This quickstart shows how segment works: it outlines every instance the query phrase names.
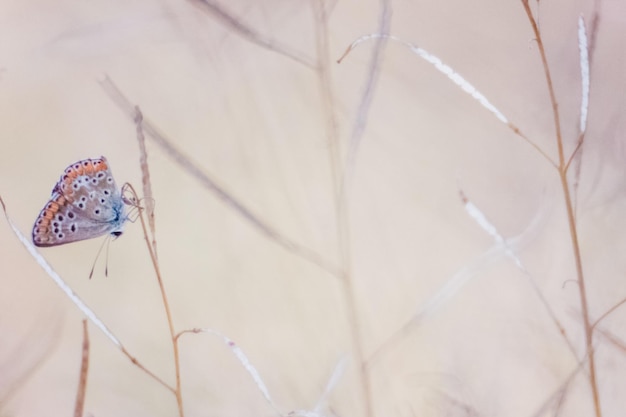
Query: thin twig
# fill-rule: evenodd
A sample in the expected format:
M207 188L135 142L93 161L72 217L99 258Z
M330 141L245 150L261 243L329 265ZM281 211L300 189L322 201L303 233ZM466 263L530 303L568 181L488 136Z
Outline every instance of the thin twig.
M341 192L349 194L352 177L354 173L357 155L360 143L364 134L370 109L373 101L374 95L379 77L382 62L382 58L390 32L392 9L389 0L380 0L381 10L379 20L378 31L381 35L375 42L371 56L368 70L361 97L349 141L344 173L342 180L342 188ZM346 196L344 199L350 198Z
M83 338L81 364L78 387L74 411L74 417L82 417L84 408L86 394L87 380L89 365L89 356L90 346L88 328L87 320L83 319L82 323L83 327Z
M145 220L142 212L140 209L139 216L144 235L155 273L159 287L168 324L173 351L173 355L175 370L175 386L174 393L176 398L180 417L184 417L184 410L181 386L180 361L177 339L170 307L162 278L158 261L155 251L150 242ZM130 190L134 196L137 201L138 199L137 194L131 184L127 183L123 186Z
M222 340L228 347L250 376L270 407L275 411L278 416L283 416L276 404L271 397L267 387L256 368L250 361L241 348L231 339L217 331L207 328L195 328L184 330L175 335L175 340L177 344L179 338L185 334L208 334L216 336Z
M626 343L611 332L601 327L596 329L598 333L604 337L616 348L624 355L626 355Z
M565 165L565 170L568 171L572 162L573 161L580 150L583 144L583 136L581 135L574 150ZM578 172L577 176L580 175Z
M457 72L447 65L438 57L432 54L424 49L402 39L392 35L386 35L378 33L373 34L365 35L356 40L348 47L344 53L338 60L339 63L356 47L363 42L384 37L403 45L435 67L440 72L445 75L454 83L473 98L483 107L493 114L498 120L507 125L514 133L520 137L532 147L553 166L558 167L552 159L542 148L523 134L519 128L510 122L502 112L498 109L475 87Z
M127 351L120 341L96 314L92 309L85 304L71 288L52 268L46 260L37 250L33 245L16 226L8 215L4 202L0 196L0 204L3 210L8 223L14 234L35 260L44 270L47 274L74 304L114 345L118 347L125 356L140 369L160 384L170 391L175 392L175 389L165 382L155 374L143 365L132 355Z
M140 153L140 165L142 173L142 179L143 199L152 238L152 242L151 243L155 253L156 258L158 259L158 255L156 239L154 210L155 202L152 191L149 168L147 160L147 151L145 143L145 138L142 125L143 121L143 115L139 107L136 105L135 110L136 114L135 119L137 140L139 145Z
M506 256L510 258L526 278L548 314L576 360L578 360L577 353L574 345L567 335L565 328L557 316L549 302L541 290L535 279L525 266L517 254L513 246L502 235L491 221L489 221L482 211L468 199L461 189L460 191L461 198L468 213L487 233L491 235L497 245L501 246ZM532 230L535 226L530 226L528 229Z
M592 328L594 328L604 319L620 307L626 303L626 298L624 298L604 313L592 324Z
M575 378L584 368L584 361L581 361L570 373L555 391L550 395L533 415L533 417L538 417L545 416L547 411L552 405L556 405L558 407L571 383L573 382Z
M542 37L527 0L521 0L535 36L549 93L554 122L555 135L558 151L558 169L567 215L571 241L573 249L583 321L586 344L586 352L589 362L589 379L596 417L602 416L596 372L595 357L593 347L593 331L590 320L585 279L582 264L582 257L579 242L572 196L571 195L569 182L567 176L567 165L563 147L563 142L558 104L543 42Z

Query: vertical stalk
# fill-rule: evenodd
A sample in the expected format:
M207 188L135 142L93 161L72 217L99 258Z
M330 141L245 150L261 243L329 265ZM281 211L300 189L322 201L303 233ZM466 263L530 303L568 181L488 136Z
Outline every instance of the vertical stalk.
M143 215L140 215L140 219L144 230L144 236L148 247L155 271L164 306L168 324L173 351L175 370L175 395L179 413L179 417L184 417L184 413L181 386L179 352L177 339L169 304L157 260L156 255L150 243Z
M558 105L541 35L537 23L532 14L528 0L521 0L533 30L540 55L552 106L559 160L558 170L566 208L569 230L574 254L575 264L583 321L586 345L586 353L589 363L589 379L596 417L602 417L596 372L595 357L593 347L593 327L590 321L586 287L577 230L574 208L567 175L569 166L564 153Z
M180 362L178 345L178 341L168 300L161 274L156 252L155 248L151 244L142 210L139 210L139 217L142 227L144 236L154 268L166 315L170 337L173 349L173 355L175 370L175 385L174 392L177 403L179 417L184 417L184 412L181 385L180 368ZM137 195L134 189L130 184L126 184L133 194L137 199Z

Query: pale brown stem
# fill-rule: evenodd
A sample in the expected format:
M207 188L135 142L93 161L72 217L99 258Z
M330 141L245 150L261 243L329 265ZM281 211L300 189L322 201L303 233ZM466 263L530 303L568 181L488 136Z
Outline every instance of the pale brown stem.
M521 0L533 30L540 55L552 106L558 152L558 171L564 198L570 234L574 255L579 294L583 318L583 322L586 344L586 354L589 360L589 378L596 417L602 417L596 373L595 357L593 347L593 328L590 321L586 287L574 210L572 198L567 177L568 162L565 158L558 105L543 43L539 28L530 8L528 0Z
M89 364L89 355L90 347L88 329L88 322L84 318L82 322L83 326L83 339L81 363L77 393L74 412L74 417L82 417L83 413L86 394L87 379Z
M170 307L161 274L155 251L151 244L145 220L141 209L139 215L145 239L153 265L157 279L165 311L172 344L175 370L175 385L174 392L177 402L180 417L184 417L184 412L181 385L180 366L179 350ZM130 183L125 185L132 191L138 201L136 192Z

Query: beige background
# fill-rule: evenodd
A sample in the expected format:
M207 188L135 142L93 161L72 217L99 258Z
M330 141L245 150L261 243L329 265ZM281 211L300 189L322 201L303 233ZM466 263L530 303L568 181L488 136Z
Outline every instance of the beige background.
M388 44L355 166L349 208L351 263L364 351L369 356L394 334L456 274L476 267L472 278L418 326L409 329L370 367L376 416L531 416L538 412L576 368L575 361L526 277L504 256L479 262L494 242L467 214L459 197L459 186L507 238L521 234L536 217L539 221L518 253L582 357L584 345L572 252L556 172L540 155L452 83L401 45ZM250 209L286 235L338 263L326 114L318 76L310 69L243 39L222 21L183 1L2 1L0 13L0 192L14 221L26 235L63 169L75 160L106 155L118 182L142 183L133 123L108 99L98 82L107 74L178 147ZM358 387L343 288L337 278L270 241L185 173L159 148L149 142L161 266L177 329L208 326L234 339L257 368L282 412L314 407L336 363L347 353L348 365L328 401L337 416L363 416L363 404ZM556 156L552 116L536 45L520 1L442 2L393 1L391 32L434 53L469 80L546 152ZM82 316L34 262L1 219L0 224L0 417L67 416L73 412L80 356ZM592 70L590 112L578 198L579 228L592 317L597 317L626 296L626 225L624 121L626 11L621 1L603 1ZM40 251L139 359L170 383L174 378L164 310L138 222L110 246L108 278L100 258L92 281L87 278L102 238ZM188 335L180 341L186 416L269 415L273 413L239 363L217 337ZM86 413L95 416L176 416L175 398L138 370L93 326ZM592 15L593 2L540 2L540 20L560 105L566 149L574 149L580 92L577 37L578 14ZM247 25L314 60L319 27L310 2L276 1L235 1L224 5ZM341 65L331 64L338 136L344 151L352 131L374 43L359 46ZM358 37L376 30L381 5L375 1L337 1L331 8L328 30L330 54L333 61ZM596 339L599 386L604 416L620 416L626 408L626 355L616 344L601 336ZM549 405L541 415L590 416L591 398L587 378L580 372L565 392L559 412ZM603 322L603 328L625 341L626 309L619 309Z

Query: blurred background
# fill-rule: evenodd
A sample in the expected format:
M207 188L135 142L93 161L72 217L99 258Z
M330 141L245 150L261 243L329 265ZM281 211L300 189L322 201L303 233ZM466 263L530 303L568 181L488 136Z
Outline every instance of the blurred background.
M196 1L3 1L0 7L0 194L12 219L26 236L64 168L77 160L106 155L119 186L128 181L141 190L139 152L133 120L111 99L101 83L107 76L182 153L263 223L332 267L324 268L275 241L204 186L149 137L147 144L154 199L159 260L176 330L207 326L233 339L258 370L281 413L315 407L338 363L340 376L320 412L341 417L367 414L359 371L359 351L366 364L373 416L590 416L594 408L586 370L578 367L586 349L573 254L558 175L553 166L537 151L434 68L397 41L385 43L373 73L376 40L363 41L340 64L335 63L354 40L379 30L386 17L390 33L432 52L468 80L552 159L557 155L553 117L537 44L521 2L401 1L378 1ZM581 13L589 28L597 12L588 127L576 176L577 221L592 320L598 318L626 296L625 95L626 7L619 1L530 2L542 32L559 105L566 155L576 147L581 88L577 31ZM73 412L79 373L83 317L23 248L4 219L0 223L0 417L66 416ZM134 222L97 262L93 279L87 279L103 238L42 250L41 254L98 315L136 358L170 384L175 383L172 350L163 305L139 222ZM180 340L182 387L186 416L275 415L230 349L212 335L185 335ZM91 354L85 413L96 416L177 416L175 397L132 364L94 326L90 328ZM598 325L595 341L599 393L604 416L619 416L626 407L626 308L617 309ZM528 272L523 273L467 211L460 190L513 246ZM352 138L359 139L350 163L345 215L337 214L336 177L344 174ZM351 285L332 268L349 270ZM354 328L360 334L359 350L354 342Z

